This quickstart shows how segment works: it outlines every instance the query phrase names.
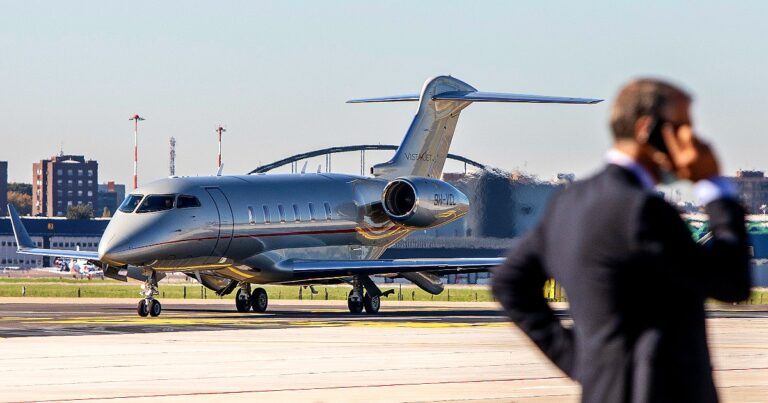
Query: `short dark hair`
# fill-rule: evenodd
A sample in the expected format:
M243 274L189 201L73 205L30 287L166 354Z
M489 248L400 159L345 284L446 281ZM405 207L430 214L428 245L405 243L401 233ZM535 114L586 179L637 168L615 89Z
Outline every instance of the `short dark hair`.
M634 138L635 123L641 116L661 116L662 110L674 100L691 101L690 95L678 87L662 80L650 78L642 78L631 81L620 90L614 102L611 114L610 123L611 130L615 139Z

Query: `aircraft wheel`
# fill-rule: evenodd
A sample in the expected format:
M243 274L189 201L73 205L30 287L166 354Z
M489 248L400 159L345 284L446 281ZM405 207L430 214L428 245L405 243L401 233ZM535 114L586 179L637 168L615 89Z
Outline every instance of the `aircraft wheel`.
M149 309L149 313L152 317L156 317L160 315L162 308L161 303L157 300L153 299L150 304Z
M381 296L371 297L366 293L363 299L363 303L366 313L371 314L378 314L381 304L380 297Z
M236 298L236 305L237 311L242 313L250 311L251 305L251 299L249 294L246 289L240 288L237 293Z
M363 301L359 300L353 300L352 297L353 292L351 291L348 297L348 307L350 312L354 314L359 314L363 311L364 307L364 305Z
M148 316L149 312L149 308L145 299L143 299L139 301L137 308L137 312L139 316L144 317Z
M262 288L256 288L253 292L251 296L251 305L254 312L262 313L267 310L268 302L268 296L266 291Z

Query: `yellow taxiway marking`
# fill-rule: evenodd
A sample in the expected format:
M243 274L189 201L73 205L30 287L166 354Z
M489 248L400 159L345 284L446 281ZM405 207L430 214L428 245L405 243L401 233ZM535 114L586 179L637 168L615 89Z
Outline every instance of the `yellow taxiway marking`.
M499 322L484 323L458 322L422 322L405 320L401 321L323 320L290 320L271 318L257 319L245 318L241 319L231 318L188 318L160 317L156 318L104 317L74 317L76 318L39 320L41 318L25 318L20 321L56 325L127 325L160 326L230 325L245 326L273 326L296 327L372 327L391 328L396 327L419 328L454 328L477 327L496 327L507 326L507 323Z

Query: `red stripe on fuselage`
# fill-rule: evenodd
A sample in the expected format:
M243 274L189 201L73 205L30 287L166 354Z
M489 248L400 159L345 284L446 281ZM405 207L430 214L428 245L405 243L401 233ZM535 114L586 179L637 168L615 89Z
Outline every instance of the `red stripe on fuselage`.
M231 237L232 239L241 238L250 238L269 237L286 236L309 235L318 235L333 234L352 233L357 232L357 228L348 228L346 229L328 230L306 231L300 231L276 233L252 234L235 235ZM210 240L214 240L221 239L218 237L203 237L201 238L193 238L180 240L161 242L137 247L132 249L145 248L155 246L187 242ZM376 227L372 228L358 228L367 232L371 232L385 230L385 232L393 232L391 231L397 227ZM225 239L228 237L222 237Z

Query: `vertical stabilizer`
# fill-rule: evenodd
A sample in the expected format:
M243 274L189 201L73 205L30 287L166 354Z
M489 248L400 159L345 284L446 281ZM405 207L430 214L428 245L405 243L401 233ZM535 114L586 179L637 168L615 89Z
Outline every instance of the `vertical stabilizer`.
M460 112L471 103L471 101L453 100L434 100L433 97L441 93L451 92L472 92L477 90L473 87L459 80L449 76L439 76L426 81L420 94L418 110L400 146L391 160L372 167L372 174L377 177L392 179L403 176L411 175L440 178L453 136Z

